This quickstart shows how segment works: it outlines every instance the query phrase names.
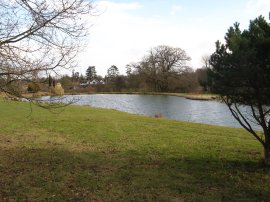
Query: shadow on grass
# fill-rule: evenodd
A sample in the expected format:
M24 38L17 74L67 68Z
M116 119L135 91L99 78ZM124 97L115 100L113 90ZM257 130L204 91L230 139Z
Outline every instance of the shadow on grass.
M270 194L270 179L269 170L265 170L258 162L231 161L206 158L193 158L189 156L179 157L168 157L160 155L141 153L135 151L117 152L71 152L63 150L53 149L30 149L26 148L14 149L0 149L0 201L10 200L27 201L47 200L58 201L128 201L132 200L141 201L223 201L265 201L269 200Z

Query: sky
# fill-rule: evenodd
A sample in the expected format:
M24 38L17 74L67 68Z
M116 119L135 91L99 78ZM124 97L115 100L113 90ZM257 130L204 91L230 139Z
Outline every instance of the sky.
M183 49L192 59L189 64L194 70L198 68L202 67L202 57L210 54L215 51L215 42L218 40L223 41L228 28L238 21L241 29L247 29L250 21L261 15L265 17L269 23L270 0L167 0L97 0L93 2L95 15L89 17L88 22L90 26L87 42L87 47L83 50L78 57L78 67L74 70L84 74L88 66L95 66L98 75L105 76L109 67L115 64L119 69L121 74L125 74L125 68L127 64L140 61L144 55L146 55L151 48L161 45L166 45Z

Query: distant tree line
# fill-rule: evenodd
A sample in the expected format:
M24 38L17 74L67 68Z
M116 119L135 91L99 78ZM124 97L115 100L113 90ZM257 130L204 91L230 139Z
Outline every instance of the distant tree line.
M148 51L148 53L139 61L135 63L126 64L126 75L120 74L117 66L113 65L108 68L107 73L104 77L98 75L95 66L89 66L84 75L80 74L77 72L73 72L71 77L66 75L59 80L66 90L74 91L74 90L86 92L90 91L111 92L199 92L208 90L207 85L208 80L207 77L207 65L195 71L190 67L189 68L188 63L191 59L183 49L167 46L157 46ZM207 57L205 57L203 62L207 63Z

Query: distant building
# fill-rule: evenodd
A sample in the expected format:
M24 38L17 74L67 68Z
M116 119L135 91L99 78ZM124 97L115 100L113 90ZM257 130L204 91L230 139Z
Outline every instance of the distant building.
M80 82L80 86L87 86L92 85L103 84L105 83L101 80L102 81L95 80L91 80L93 81L85 81L81 83Z

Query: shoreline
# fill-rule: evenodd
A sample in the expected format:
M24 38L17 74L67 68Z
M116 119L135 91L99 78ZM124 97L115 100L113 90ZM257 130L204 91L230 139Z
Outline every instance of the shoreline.
M100 94L120 94L143 95L155 95L172 96L183 97L187 99L194 100L207 101L216 100L218 99L218 95L212 94L203 94L185 93L168 93L150 92L92 92L90 93L65 93L65 95L83 95Z
M209 101L218 100L218 95L213 94L209 94L181 93L170 93L152 92L90 92L88 93L66 93L63 95L78 95L105 94L118 94L137 95L152 95L171 96L181 97L192 100L205 101ZM45 96L52 96L52 94L48 92L39 92L37 93L27 93L23 94L22 93L23 97L30 98L35 98ZM5 94L1 93L0 96L3 97L7 97Z

